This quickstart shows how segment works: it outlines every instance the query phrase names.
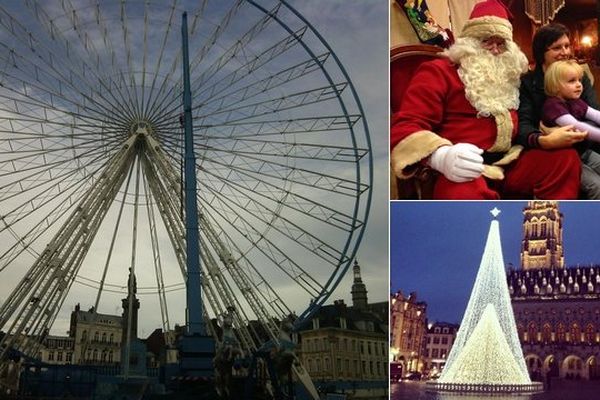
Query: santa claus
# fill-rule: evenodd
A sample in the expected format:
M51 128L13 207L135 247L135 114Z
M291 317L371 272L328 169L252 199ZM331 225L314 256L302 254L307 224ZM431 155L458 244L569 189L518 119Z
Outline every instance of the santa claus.
M549 150L535 149L522 151L522 146L512 145L517 132L517 110L519 103L520 76L527 71L527 59L512 39L512 26L509 20L509 11L498 0L488 0L476 4L455 44L445 51L445 57L423 64L415 74L403 99L400 111L392 117L391 138L391 162L394 173L400 178L409 178L421 168L431 168L440 172L436 179L433 195L435 199L481 199L516 198L562 199L577 199L580 177L580 161L574 149Z

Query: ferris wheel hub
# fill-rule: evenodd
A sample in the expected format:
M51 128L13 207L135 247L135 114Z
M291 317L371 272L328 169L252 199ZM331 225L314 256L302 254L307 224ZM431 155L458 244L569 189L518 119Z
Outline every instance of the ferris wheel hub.
M152 123L150 121L143 119L139 120L134 120L130 125L129 132L131 136L138 135L150 135L154 131Z

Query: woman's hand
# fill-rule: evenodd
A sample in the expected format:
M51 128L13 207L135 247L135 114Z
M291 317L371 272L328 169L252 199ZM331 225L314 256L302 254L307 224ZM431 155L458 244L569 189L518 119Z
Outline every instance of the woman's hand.
M586 138L588 132L575 130L571 124L563 127L557 127L549 128L540 123L540 128L542 132L538 140L541 148L546 150L566 148L570 147L576 143L580 142Z

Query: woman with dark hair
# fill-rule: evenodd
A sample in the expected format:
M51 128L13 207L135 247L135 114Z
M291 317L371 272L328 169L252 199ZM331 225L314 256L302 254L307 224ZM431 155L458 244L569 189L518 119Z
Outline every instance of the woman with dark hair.
M542 27L534 34L532 45L532 50L535 63L535 68L527 73L522 77L520 91L520 103L518 111L519 121L518 143L522 144L525 148L539 148L549 150L575 146L579 152L582 162L581 190L585 197L591 199L600 199L600 154L590 149L586 139L587 133L575 130L570 126L557 128L544 135L540 129L540 124L543 105L547 97L544 91L544 73L549 66L556 61L570 59L572 55L568 29L563 25L556 22ZM581 99L594 108L598 109L599 105L592 84L585 73L582 80L583 88Z

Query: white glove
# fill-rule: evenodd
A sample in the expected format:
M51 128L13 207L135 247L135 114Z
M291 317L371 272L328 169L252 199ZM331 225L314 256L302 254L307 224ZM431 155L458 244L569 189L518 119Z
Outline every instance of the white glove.
M459 183L471 181L481 176L483 169L483 159L481 155L484 151L472 144L466 143L459 143L451 146L443 146L434 151L431 156L428 163L434 169L442 173L448 180Z

